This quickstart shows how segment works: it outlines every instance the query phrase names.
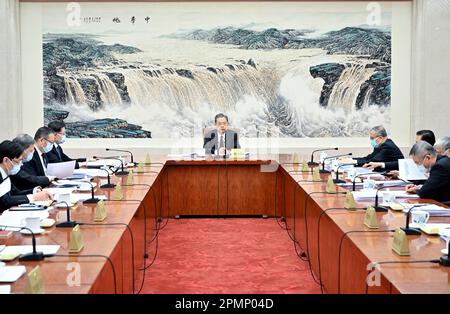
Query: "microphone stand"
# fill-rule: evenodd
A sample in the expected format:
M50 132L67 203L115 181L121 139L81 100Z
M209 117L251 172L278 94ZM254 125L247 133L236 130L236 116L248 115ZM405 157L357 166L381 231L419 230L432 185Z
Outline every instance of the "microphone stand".
M309 163L308 161L308 166L319 166L319 163L315 162L314 161L314 153L322 151L334 150L338 150L337 146L336 148L330 148L314 150L311 155L311 159Z
M37 252L36 247L36 238L34 233L30 228L26 227L13 226L1 225L0 227L5 228L16 228L20 230L18 231L24 230L28 230L32 236L32 247L33 251L30 253L23 254L19 256L19 261L40 261L44 260L44 256L43 252Z
M387 186L383 186L377 189L375 197L375 204L374 209L375 207L376 212L387 212L388 210L387 208L383 206L379 206L379 200L378 193L380 190L392 187L403 187L406 185L404 184L402 185L397 185Z
M58 228L71 228L75 227L78 223L75 221L71 220L70 213L70 206L65 201L61 201L56 203L53 205L61 204L65 204L66 206L67 221L65 222L60 223L55 226Z
M335 184L340 183L346 183L346 181L342 180L339 179L339 170L340 168L346 166L350 166L354 164L352 163L346 163L348 164L343 164L337 167L336 172L336 177L333 181Z
M420 235L421 233L422 232L418 229L409 227L410 221L410 217L412 209L419 207L425 206L425 204L418 204L420 205L415 205L410 208L406 214L406 222L405 227L401 227L400 229L404 231L407 235Z
M102 170L106 172L107 174L107 184L104 184L99 187L103 189L110 188L114 188L116 185L112 183L111 183L110 179L110 175L108 170L103 168L98 169L101 170Z
M97 204L100 200L97 198L95 198L94 191L94 187L92 183L87 181L91 186L91 198L89 199L84 200L82 203L85 204Z
M130 155L131 165L132 163L133 167L136 167L137 165L134 161L134 157L132 152L131 151L123 150L114 149L106 148L106 151L120 152L129 153Z
M325 169L325 161L329 159L340 158L338 157L352 156L352 153L348 153L348 154L339 155L335 156L331 156L324 159L322 163L322 168L319 172L323 174L324 173L329 174L327 173L331 173L330 171L326 170Z

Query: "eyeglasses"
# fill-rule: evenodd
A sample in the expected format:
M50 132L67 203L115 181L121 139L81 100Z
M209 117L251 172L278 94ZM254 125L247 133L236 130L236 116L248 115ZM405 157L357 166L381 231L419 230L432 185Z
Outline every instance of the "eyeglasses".
M42 138L49 143L53 144L55 143L45 138Z

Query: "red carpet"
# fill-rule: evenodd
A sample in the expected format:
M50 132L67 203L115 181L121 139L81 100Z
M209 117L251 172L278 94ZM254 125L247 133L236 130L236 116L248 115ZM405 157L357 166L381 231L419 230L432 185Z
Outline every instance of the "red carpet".
M190 219L170 220L167 226L160 232L158 257L153 265L148 269L144 287L141 293L198 294L210 293L229 294L288 293L297 294L320 293L319 285L315 284L310 274L307 263L300 260L296 255L293 245L286 232L277 223L274 219L219 219ZM152 243L150 257L154 254L154 247Z

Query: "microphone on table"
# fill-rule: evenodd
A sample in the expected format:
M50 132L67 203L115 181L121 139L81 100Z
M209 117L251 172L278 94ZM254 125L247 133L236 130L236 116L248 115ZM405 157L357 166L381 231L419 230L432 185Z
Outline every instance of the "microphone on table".
M36 247L36 238L34 233L30 228L26 227L12 226L4 225L0 225L0 227L5 228L13 228L21 230L28 230L32 236L32 247L33 251L30 253L23 254L19 256L19 261L40 261L44 260L44 256L43 252L37 252Z
M333 159L341 157L352 156L352 153L347 153L349 154L344 154L335 156L331 156L326 158L325 157L322 163L322 169L318 172L323 173L330 173L330 171L326 170L325 169L325 161L329 159Z
M102 170L106 172L107 174L107 184L104 184L99 187L101 188L114 188L116 185L112 183L111 183L110 179L110 175L108 170L103 168L98 169L101 170Z
M118 175L128 175L129 173L128 171L124 170L124 164L122 160L118 158L108 157L103 157L93 156L93 158L98 159L103 159L101 158L108 159L117 160L121 162L121 171L116 171L115 174Z
M87 181L87 183L91 185L91 198L89 199L84 200L82 203L85 204L97 204L100 200L97 198L95 198L94 191L94 185L90 182Z
M334 148L329 148L314 150L311 154L311 159L309 163L308 161L308 166L319 166L319 163L315 162L314 161L314 153L322 151L337 150L339 149L336 147Z
M347 166L351 166L355 164L352 163L345 163L347 164L342 164L337 167L336 172L336 177L333 181L335 184L340 183L346 183L346 181L342 180L339 179L339 169L342 167Z
M63 201L61 201L54 204L52 205L65 204L66 207L67 221L60 223L55 226L58 228L71 228L75 227L78 223L75 221L71 220L70 213L70 207L67 202Z
M406 185L404 184L400 184L396 185L390 185L384 186L377 188L376 194L375 197L375 204L374 209L375 207L376 212L387 212L388 210L387 208L383 206L379 206L379 198L378 194L380 190L392 187L403 187Z
M135 168L136 164L134 161L134 157L132 152L131 151L123 150L114 149L106 148L106 151L121 152L127 153L130 154L131 159L131 163Z
M427 204L419 204L411 207L406 214L406 222L405 227L401 227L400 229L404 231L407 235L420 235L421 233L421 231L415 228L411 228L409 227L410 221L410 216L412 209L419 207L425 206Z

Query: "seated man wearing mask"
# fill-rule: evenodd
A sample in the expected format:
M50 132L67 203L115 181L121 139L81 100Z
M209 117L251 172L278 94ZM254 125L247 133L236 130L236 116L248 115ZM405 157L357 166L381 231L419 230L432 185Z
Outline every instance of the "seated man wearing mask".
M434 146L436 151L438 155L450 157L450 138L448 135L437 140L436 144Z
M56 163L61 162L74 161L64 153L60 145L65 142L66 138L66 127L64 122L57 120L58 121L53 121L48 124L48 126L55 134L55 141L52 150L46 154L48 158L49 163ZM76 170L80 167L77 161L75 165Z
M428 199L432 199L441 202L446 202L450 201L450 158L441 156L438 156L433 146L426 142L420 141L413 146L410 152L410 156L419 167L420 168L425 168L429 173L429 179L421 186L413 185L409 185L405 188L408 193L417 193L421 198Z
M33 190L18 190L11 181L9 177L18 173L22 165L23 156L26 154L21 146L11 141L6 140L0 143L0 213L11 207L36 201L44 201L53 199L47 191L39 191L33 194Z
M237 133L231 130L228 130L228 118L224 113L220 113L215 116L215 120L216 130L211 131L205 135L204 142L204 148L207 154L214 154L217 150L217 154L222 156L226 155L227 151L236 148L240 148L240 146Z
M55 134L50 128L46 127L42 127L37 130L34 137L35 143L35 147L32 159L28 162L24 164L23 169L29 174L35 176L46 176L47 166L49 162L46 154L52 150L55 139Z
M370 162L364 165L365 168L368 168L372 170L379 169L377 170L387 171L398 170L399 168L398 160L394 161L388 162ZM429 130L420 130L415 133L417 134L416 135L415 142L423 141L427 142L432 145L435 145L435 136L433 131ZM398 177L398 173L394 171L392 174Z
M49 186L54 177L42 175L43 176L38 176L29 173L26 169L26 167L22 167L22 169L15 175L11 176L11 180L16 187L20 190L32 189L36 187L41 187L43 188ZM13 142L18 144L25 149L25 156L23 160L24 164L30 162L33 158L34 153L35 149L35 141L30 135L26 134L20 134L14 138Z
M371 145L373 148L373 152L365 157L359 158L355 158L357 162L358 166L362 166L371 162L390 162L397 161L404 158L403 154L397 146L392 140L388 138L386 130L383 126L377 126L372 128L369 133Z

